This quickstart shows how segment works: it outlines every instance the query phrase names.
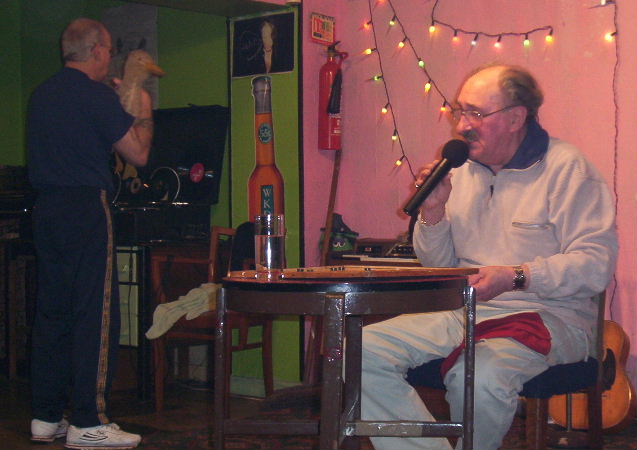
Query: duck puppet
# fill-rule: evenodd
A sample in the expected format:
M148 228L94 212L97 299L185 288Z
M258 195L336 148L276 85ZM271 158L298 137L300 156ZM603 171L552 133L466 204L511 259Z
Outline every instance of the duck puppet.
M154 61L150 54L143 50L133 50L128 55L124 65L123 77L117 89L121 104L127 112L136 117L139 117L141 106L141 92L145 81L152 76L163 77L165 73ZM138 192L141 187L141 183L137 175L137 171L132 165L123 163L120 157L115 152L116 165L115 170L120 176L122 181L131 180L129 184L129 190L133 193Z

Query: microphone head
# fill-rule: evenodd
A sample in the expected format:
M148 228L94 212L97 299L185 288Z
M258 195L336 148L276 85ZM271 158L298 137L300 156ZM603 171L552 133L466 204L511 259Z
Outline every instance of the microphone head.
M452 167L455 168L459 167L465 163L468 158L469 154L469 148L468 144L464 141L458 139L454 139L447 142L444 146L442 150L442 158L447 159Z

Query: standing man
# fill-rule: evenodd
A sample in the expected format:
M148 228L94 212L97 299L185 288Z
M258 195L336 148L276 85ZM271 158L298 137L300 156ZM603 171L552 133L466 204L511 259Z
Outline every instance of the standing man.
M460 87L452 114L456 132L469 143L469 161L446 177L424 202L414 232L414 247L422 265L432 267L479 267L479 273L470 276L468 282L477 290L477 321L501 337L476 336L474 446L475 450L497 450L511 425L523 384L552 365L581 361L590 353L597 308L590 298L605 289L615 269L617 247L612 198L601 176L574 146L549 136L539 124L537 114L543 100L541 89L528 71L517 66L490 65L472 72ZM420 398L404 377L408 369L448 355L464 341L464 312L459 311L406 315L365 327L363 335L362 412L364 420L434 420ZM447 359L444 378L453 421L462 421L464 358ZM445 438L372 438L376 449L451 449ZM419 184L432 172L433 162L420 173Z
M64 67L34 90L30 100L27 127L30 181L38 193L33 215L35 244L38 260L38 294L32 342L32 440L48 442L65 435L67 448L134 448L140 443L141 436L123 431L106 416L106 406L116 364L119 336L119 302L109 198L113 195L112 172L109 164L113 149L134 166L143 166L147 162L152 136L151 100L147 92L142 93L142 113L137 118L124 111L114 90L102 83L108 72L112 46L110 34L102 24L91 19L79 18L69 24L61 36L61 50ZM71 395L70 424L62 415L68 404L69 387Z

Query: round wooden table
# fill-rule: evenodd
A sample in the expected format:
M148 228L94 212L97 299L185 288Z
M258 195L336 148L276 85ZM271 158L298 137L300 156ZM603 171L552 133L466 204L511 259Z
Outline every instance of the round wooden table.
M252 271L232 272L225 278L217 302L218 325L215 345L214 436L215 450L223 450L224 434L260 434L319 435L319 449L339 449L345 437L360 436L398 436L402 437L441 436L463 437L463 450L471 450L473 437L473 401L475 296L473 288L467 287L466 276L476 269L416 268L389 268L345 266L297 269L286 269L274 279L265 279ZM365 421L360 419L361 349L363 317L371 315L391 315L452 310L464 307L466 312L465 391L463 422ZM278 315L321 316L323 320L321 407L319 419L278 422L249 419L230 419L226 417L224 368L226 363L226 311Z

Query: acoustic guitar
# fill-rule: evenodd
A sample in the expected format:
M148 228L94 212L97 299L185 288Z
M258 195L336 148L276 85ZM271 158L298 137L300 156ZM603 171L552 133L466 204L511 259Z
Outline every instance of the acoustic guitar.
M629 350L629 340L626 334L618 324L612 321L606 320L604 324L603 342L604 346L603 372L602 415L602 427L605 433L611 433L620 431L630 424L635 417L637 409L637 400L634 388L631 384L625 372L625 366ZM587 393L573 393L571 403L571 429L587 430L588 424ZM549 414L558 425L567 427L567 395L559 395L549 398Z

